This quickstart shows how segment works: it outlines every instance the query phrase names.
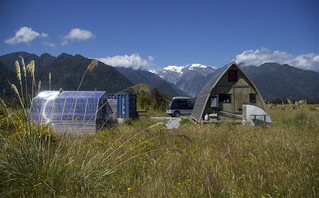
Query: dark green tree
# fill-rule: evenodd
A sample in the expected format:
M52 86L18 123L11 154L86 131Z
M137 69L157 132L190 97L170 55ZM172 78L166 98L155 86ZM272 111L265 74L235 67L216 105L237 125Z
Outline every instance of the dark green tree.
M151 98L150 96L152 104L152 105L155 111L156 110L160 110L162 111L166 109L167 104L169 100L167 95L163 94L160 93L157 88L154 88L151 93Z
M136 92L137 98L137 102L139 105L143 110L147 110L148 109L150 104L151 104L151 101L149 92L138 91Z

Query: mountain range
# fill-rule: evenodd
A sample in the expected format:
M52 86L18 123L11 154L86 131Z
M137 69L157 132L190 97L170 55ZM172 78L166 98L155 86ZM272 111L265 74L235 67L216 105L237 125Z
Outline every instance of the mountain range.
M245 66L239 65L247 75L254 83L260 92L264 99L285 98L319 98L319 73L314 71L306 70L301 69L284 64L283 65L276 63L265 63L259 66ZM180 66L169 66L162 69L155 70L151 70L164 79L175 84L179 88L188 94L192 97L196 98L199 94L201 90L206 84L216 73L217 68L198 64L190 64L192 65Z
M145 70L141 69L135 70L131 68L119 67L115 67L99 62L98 66L91 72L87 72L80 90L104 90L110 92L117 92L127 88L136 84L147 84L152 88L156 88L162 93L166 94L171 98L174 96L189 96L195 99L207 82L215 75L217 68L210 66L198 64L193 64L182 66L169 66L161 68ZM23 57L26 64L34 59L36 67L35 73L37 82L41 79L43 91L49 88L48 76L50 72L52 75L52 90L57 90L61 88L65 90L76 90L87 67L92 60L79 55L74 56L64 53L56 57L46 53L40 56L23 52L18 52L0 56L0 97L6 96L10 97L14 95L11 89L9 82L18 85L15 68L15 61L20 60L19 56ZM275 63L266 63L259 66L240 66L250 79L254 82L264 99L285 98L319 98L319 73L317 72L299 69L285 64L283 65Z
M319 98L319 73L314 71L306 70L301 69L284 64L283 65L276 63L266 63L259 66L250 66L242 67L243 70L254 83L260 92L264 99L285 98Z
M136 70L132 68L119 67L115 67L117 70L123 74L130 80L135 84L146 84L150 86L152 88L157 88L159 92L167 94L170 98L171 98L177 95L182 96L188 96L188 94L179 89L177 86L163 79L156 74L145 70L139 69Z
M174 84L180 89L185 92L190 96L194 98L196 98L200 92L201 90L210 79L211 78L210 74L212 74L217 68L209 66L198 64L189 64L191 65L181 66L168 66L161 69L154 70L150 70L155 73L165 80Z
M0 56L0 79L1 98L5 96L10 97L14 95L13 91L11 89L9 82L18 85L16 74L15 61L17 60L21 62L20 56L24 58L25 64L28 64L31 60L35 60L35 70L36 82L41 81L43 91L49 89L49 73L51 73L51 90L58 90L63 87L63 90L75 90L77 89L82 77L92 60L84 57L78 54L74 56L64 53L63 53L57 57L52 56L46 53L39 56L23 52L18 52ZM167 82L151 72L145 71L137 71L129 69L119 68L115 68L106 64L99 62L92 72L87 72L82 84L80 90L104 90L108 92L118 92L128 88L136 84L149 84L151 88L156 88L161 92L166 94L170 97L186 94L181 91L174 85Z

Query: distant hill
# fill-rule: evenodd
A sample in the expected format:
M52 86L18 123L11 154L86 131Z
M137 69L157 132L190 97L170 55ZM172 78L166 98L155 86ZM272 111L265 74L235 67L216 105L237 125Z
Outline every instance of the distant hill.
M252 66L242 67L243 71L248 75L255 84L258 89L261 93L264 99L283 98L319 98L319 73L312 71L308 70L304 70L293 67L286 64L283 65L275 63L266 63L259 66L260 67Z
M10 86L9 82L15 84L16 86L18 82L16 72L15 72L4 67L0 66L0 96L3 97L10 97L14 96L14 93Z
M44 89L48 89L48 76L51 71L52 78L52 89L59 90L57 89L62 88L65 90L76 90L87 67L91 62L91 60L80 55L73 56L68 54L63 53L59 56L53 61L49 64L39 69L39 72L37 72L37 76L40 76ZM87 72L87 73L80 89L81 90L104 90L110 92L117 92L126 89L134 84L122 74L112 67L103 63L99 62L92 72Z
M169 66L158 70L154 73L148 71L119 67L115 68L100 62L92 72L88 72L81 87L81 90L104 90L110 92L117 92L139 83L148 84L150 87L155 88L171 97L179 95L188 95L193 97L197 97L201 90L216 72L216 68L198 64L194 64L183 66ZM40 56L23 52L18 52L0 56L0 97L10 97L14 95L11 89L9 82L13 83L19 86L16 76L15 61L20 60L19 56L23 56L26 65L33 59L36 65L36 78L37 84L41 79L42 85L42 90L48 89L48 76L51 71L52 77L52 90L57 90L61 88L65 90L76 90L85 71L91 60L78 54L74 56L64 53L56 57L46 53ZM319 73L317 72L299 69L285 64L283 65L275 63L266 63L259 66L246 66L242 68L255 84L262 95L264 99L285 98L319 98ZM32 81L28 80L29 84Z
M16 53L5 54L7 55L0 56L0 67L3 67L13 71L15 71L15 62L17 59L20 63L21 59L20 56L23 57L24 60L26 64L30 63L31 60L34 60L37 67L38 68L44 67L42 66L45 65L49 65L45 63L49 63L56 58L48 54L44 54L39 57L37 55L28 53L26 52L14 52Z
M53 63L56 58L56 57L49 55L51 54L45 53L43 54L39 57L39 58L35 60L35 64L40 68L47 66L48 66Z
M58 90L63 87L63 90L76 90L87 67L91 62L93 61L78 54L74 56L64 53L56 57L46 53L39 56L23 52L17 52L1 56L0 57L0 67L1 75L0 96L3 97L5 96L10 97L14 95L8 82L14 82L14 84L18 85L16 74L15 63L16 60L21 61L20 55L24 58L26 66L31 60L34 60L36 68L35 73L37 84L41 79L41 90L45 90L49 89L49 82L48 77L50 72L52 77L51 84L51 90ZM116 92L121 91L135 84L147 84L152 88L157 88L162 93L166 94L170 97L179 95L183 96L187 95L176 87L176 86L162 79L155 74L144 70L136 70L124 68L115 68L106 64L99 62L98 66L91 72L87 72L87 73L80 89L81 90L104 90L110 92ZM31 79L27 80L30 84Z
M140 69L136 70L132 69L133 68L116 67L116 69L126 76L129 79L135 84L147 84L152 88L157 88L161 93L165 93L166 94L171 98L175 96L187 96L187 94L186 93L182 91L173 84L166 81L161 78L156 74L145 70Z
M16 53L8 54L0 57L1 85L1 96L12 96L12 91L9 85L8 81L17 83L15 64L16 59L20 62L19 56L22 56L25 60L25 64L27 64L32 60L34 60L36 66L35 73L37 84L41 79L42 85L42 90L49 89L48 76L51 71L52 80L51 84L52 86L52 90L58 90L62 88L65 90L76 90L87 67L91 62L91 60L80 55L76 55L74 56L64 53L56 57L54 57L48 54L43 54L39 57L36 55L23 52L18 52ZM98 66L91 72L87 73L80 90L104 90L108 92L117 92L134 85L135 84L114 68L103 63L99 62Z

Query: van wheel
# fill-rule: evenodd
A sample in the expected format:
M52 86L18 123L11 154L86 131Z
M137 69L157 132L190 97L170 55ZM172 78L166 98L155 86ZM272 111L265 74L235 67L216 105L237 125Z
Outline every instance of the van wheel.
M179 111L175 111L173 114L173 117L179 117L180 116L180 112Z

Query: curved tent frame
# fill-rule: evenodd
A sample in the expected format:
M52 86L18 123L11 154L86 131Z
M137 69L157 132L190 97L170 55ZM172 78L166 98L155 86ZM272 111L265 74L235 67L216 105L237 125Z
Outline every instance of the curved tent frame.
M95 132L97 128L103 125L107 121L111 121L109 119L113 113L108 102L108 94L104 91L64 91L60 93L59 91L42 91L32 101L32 106L30 112L30 118L32 122L37 123L50 124L55 131L72 132Z

